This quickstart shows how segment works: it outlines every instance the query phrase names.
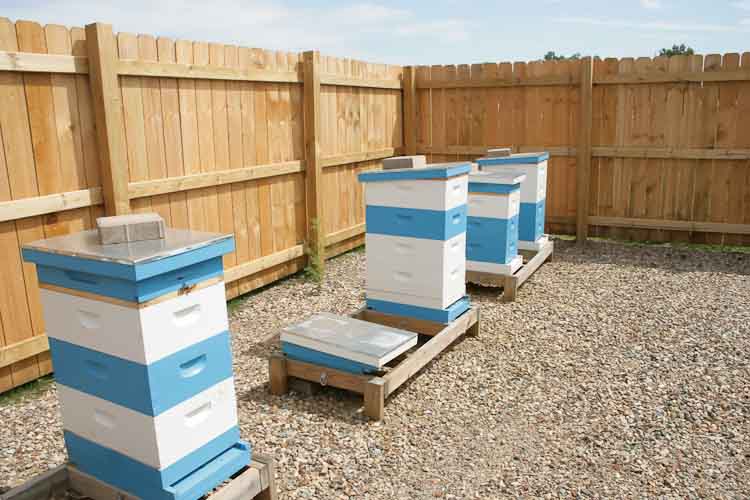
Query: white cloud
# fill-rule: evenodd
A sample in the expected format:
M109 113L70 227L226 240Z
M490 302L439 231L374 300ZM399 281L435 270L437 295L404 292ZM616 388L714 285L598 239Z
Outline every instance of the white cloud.
M29 19L43 24L50 23L78 26L97 21L112 23L115 31L142 33L181 39L218 42L270 49L295 51L317 49L326 54L362 58L381 59L374 55L380 45L393 43L393 38L417 38L433 40L464 40L468 35L467 24L461 20L440 18L432 19L418 16L407 7L393 7L365 0L344 5L324 8L292 5L283 1L261 0L130 0L123 2L104 2L97 0L70 0L63 2L52 0L37 0L3 8L0 16L16 19Z
M640 3L643 8L650 9L660 9L662 5L660 0L640 0Z
M737 0L739 1L734 1L730 3L731 6L738 9L750 11L750 0Z
M555 19L556 22L568 24L576 24L609 27L617 27L631 29L672 32L726 32L747 31L746 29L733 25L703 23L679 22L658 22L617 21L606 19L587 17L564 17Z

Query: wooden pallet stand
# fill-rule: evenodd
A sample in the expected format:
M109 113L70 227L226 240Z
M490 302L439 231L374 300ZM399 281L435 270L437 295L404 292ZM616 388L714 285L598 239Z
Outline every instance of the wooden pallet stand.
M0 496L0 500L57 500L80 499L103 500L150 500L138 498L100 481L80 471L74 465L67 463L50 470ZM274 476L274 460L261 454L253 453L251 463L237 473L226 483L210 496L211 500L277 500Z
M522 250L518 252L524 257L524 265L519 268L514 274L510 276L474 271L466 271L466 281L472 283L482 286L497 287L503 289L502 301L510 302L516 299L518 289L527 280L541 267L544 262L553 260L554 244L550 239L538 252Z
M278 396L288 392L290 379L299 379L324 386L330 386L355 392L364 395L364 413L373 420L383 419L385 400L403 384L463 335L478 336L480 329L478 307L472 307L448 325L434 322L381 313L361 308L352 318L419 333L421 342L424 336L429 338L426 342L418 344L416 348L389 362L382 372L370 375L358 375L321 366L290 359L282 354L273 354L269 360L270 391Z

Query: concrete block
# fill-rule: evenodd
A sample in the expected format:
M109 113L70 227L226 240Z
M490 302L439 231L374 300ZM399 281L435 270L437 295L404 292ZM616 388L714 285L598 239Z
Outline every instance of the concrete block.
M383 160L383 170L401 169L410 168L422 168L426 166L426 157L423 155L416 155L414 156L402 156L387 158Z
M165 223L161 216L155 213L146 213L142 214L135 214L97 218L97 225L100 242L103 245L149 240L164 239L165 235Z
M498 148L488 149L486 156L490 158L505 157L511 155L511 148L508 147L504 148Z

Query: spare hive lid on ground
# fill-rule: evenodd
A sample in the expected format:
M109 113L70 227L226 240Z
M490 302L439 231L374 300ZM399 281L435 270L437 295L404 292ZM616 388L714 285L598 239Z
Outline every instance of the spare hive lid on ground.
M381 368L389 361L416 345L418 338L418 333L406 331L330 313L319 313L301 322L282 328L281 341L353 361Z

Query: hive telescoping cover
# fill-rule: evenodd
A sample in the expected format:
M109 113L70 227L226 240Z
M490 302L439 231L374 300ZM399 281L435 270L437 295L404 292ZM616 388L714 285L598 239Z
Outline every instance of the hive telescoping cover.
M281 337L282 346L299 346L307 352L314 351L351 361L377 369L417 344L418 337L417 333L407 331L329 313L319 313L301 322L286 327L282 330ZM284 348L285 352L290 353L290 349Z

